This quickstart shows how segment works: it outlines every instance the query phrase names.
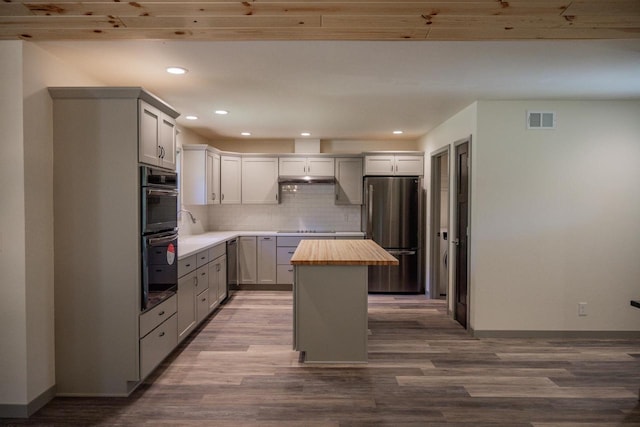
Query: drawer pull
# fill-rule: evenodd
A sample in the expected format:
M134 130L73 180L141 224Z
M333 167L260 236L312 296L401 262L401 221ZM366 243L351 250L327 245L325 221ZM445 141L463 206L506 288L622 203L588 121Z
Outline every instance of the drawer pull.
M163 337L165 334L164 330L163 333L162 331L159 335L159 337Z
M290 254L294 254L295 251L289 251L286 253Z
M185 267L189 267L192 265L190 264L186 264Z
M205 276L206 274L207 273L203 272L202 271L201 276Z
M289 269L286 271L290 272L293 272L293 269Z
M203 297L201 300L203 302L207 301L205 300L207 299Z
M165 311L162 311L158 313L159 316L163 316L165 313Z

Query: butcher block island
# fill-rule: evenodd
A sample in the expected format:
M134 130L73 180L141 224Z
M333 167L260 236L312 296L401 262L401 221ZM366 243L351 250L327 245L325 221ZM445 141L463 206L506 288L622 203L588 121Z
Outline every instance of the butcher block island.
M367 363L367 341L368 331L367 310L368 282L367 277L369 265L397 265L399 261L371 240L305 240L300 242L290 261L294 268L293 303L293 348L302 353L304 362L331 363Z

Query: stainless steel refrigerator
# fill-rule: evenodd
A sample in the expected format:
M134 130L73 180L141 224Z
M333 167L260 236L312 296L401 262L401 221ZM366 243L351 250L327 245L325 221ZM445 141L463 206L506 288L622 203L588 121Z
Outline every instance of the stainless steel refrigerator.
M422 237L422 183L420 177L368 177L364 178L365 204L363 208L363 227L367 238L373 240L399 260L399 266L370 266L368 274L368 292L387 293L424 293L424 284L422 280Z

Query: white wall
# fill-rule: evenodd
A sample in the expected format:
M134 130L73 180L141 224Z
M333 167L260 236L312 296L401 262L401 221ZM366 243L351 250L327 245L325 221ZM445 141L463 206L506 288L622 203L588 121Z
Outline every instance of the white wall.
M431 255L431 246L430 242L432 238L431 217L431 158L432 154L447 146L451 147L449 170L453 171L453 143L470 136L475 136L477 129L477 103L473 103L432 130L419 141L419 149L425 152L425 172L423 184L427 190L426 221L425 255L426 259L426 289L430 289L430 272L433 268L430 261ZM448 295L452 296L453 263L449 262L449 276ZM450 207L449 212L453 212L452 204L454 200L453 192L449 191ZM449 297L449 309L453 310L453 299ZM471 151L471 156L474 156L475 145L472 140ZM451 247L448 248L449 260L453 259ZM450 224L450 231L455 225L452 218Z
M0 360L13 361L5 367L4 362L0 366L0 404L26 405L55 385L54 358L53 237L53 190L52 103L47 90L47 86L100 85L100 82L80 74L33 44L20 42L3 42L0 52L2 76L2 127L7 142L2 144L2 183L11 183L2 186L2 236L0 245L1 273L4 294L4 283L13 283L7 290L7 298L1 298L1 328L10 328L5 335L15 334L21 345L2 345ZM10 382L1 380L10 375ZM6 243L10 242L10 254Z
M478 130L473 142L472 164L471 273L471 325L476 331L509 330L595 330L638 331L640 323L637 310L629 306L629 300L640 296L640 191L640 101L479 101L478 106ZM527 130L525 124L526 109L552 110L557 112L557 130ZM577 317L577 302L588 302L588 317Z
M2 140L0 144L0 324L0 404L26 404L27 400L27 327L25 279L25 205L23 128L22 69L22 42L14 41L0 41L0 129L2 129Z

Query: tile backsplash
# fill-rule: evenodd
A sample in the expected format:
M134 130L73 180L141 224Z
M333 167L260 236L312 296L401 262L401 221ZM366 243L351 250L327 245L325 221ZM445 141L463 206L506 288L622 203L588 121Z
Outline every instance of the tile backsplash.
M208 206L208 231L227 230L293 230L306 229L344 231L360 231L361 223L361 205L338 205L334 204L335 194L334 185L314 184L311 185L284 186L280 193L280 204L275 205L214 205Z

